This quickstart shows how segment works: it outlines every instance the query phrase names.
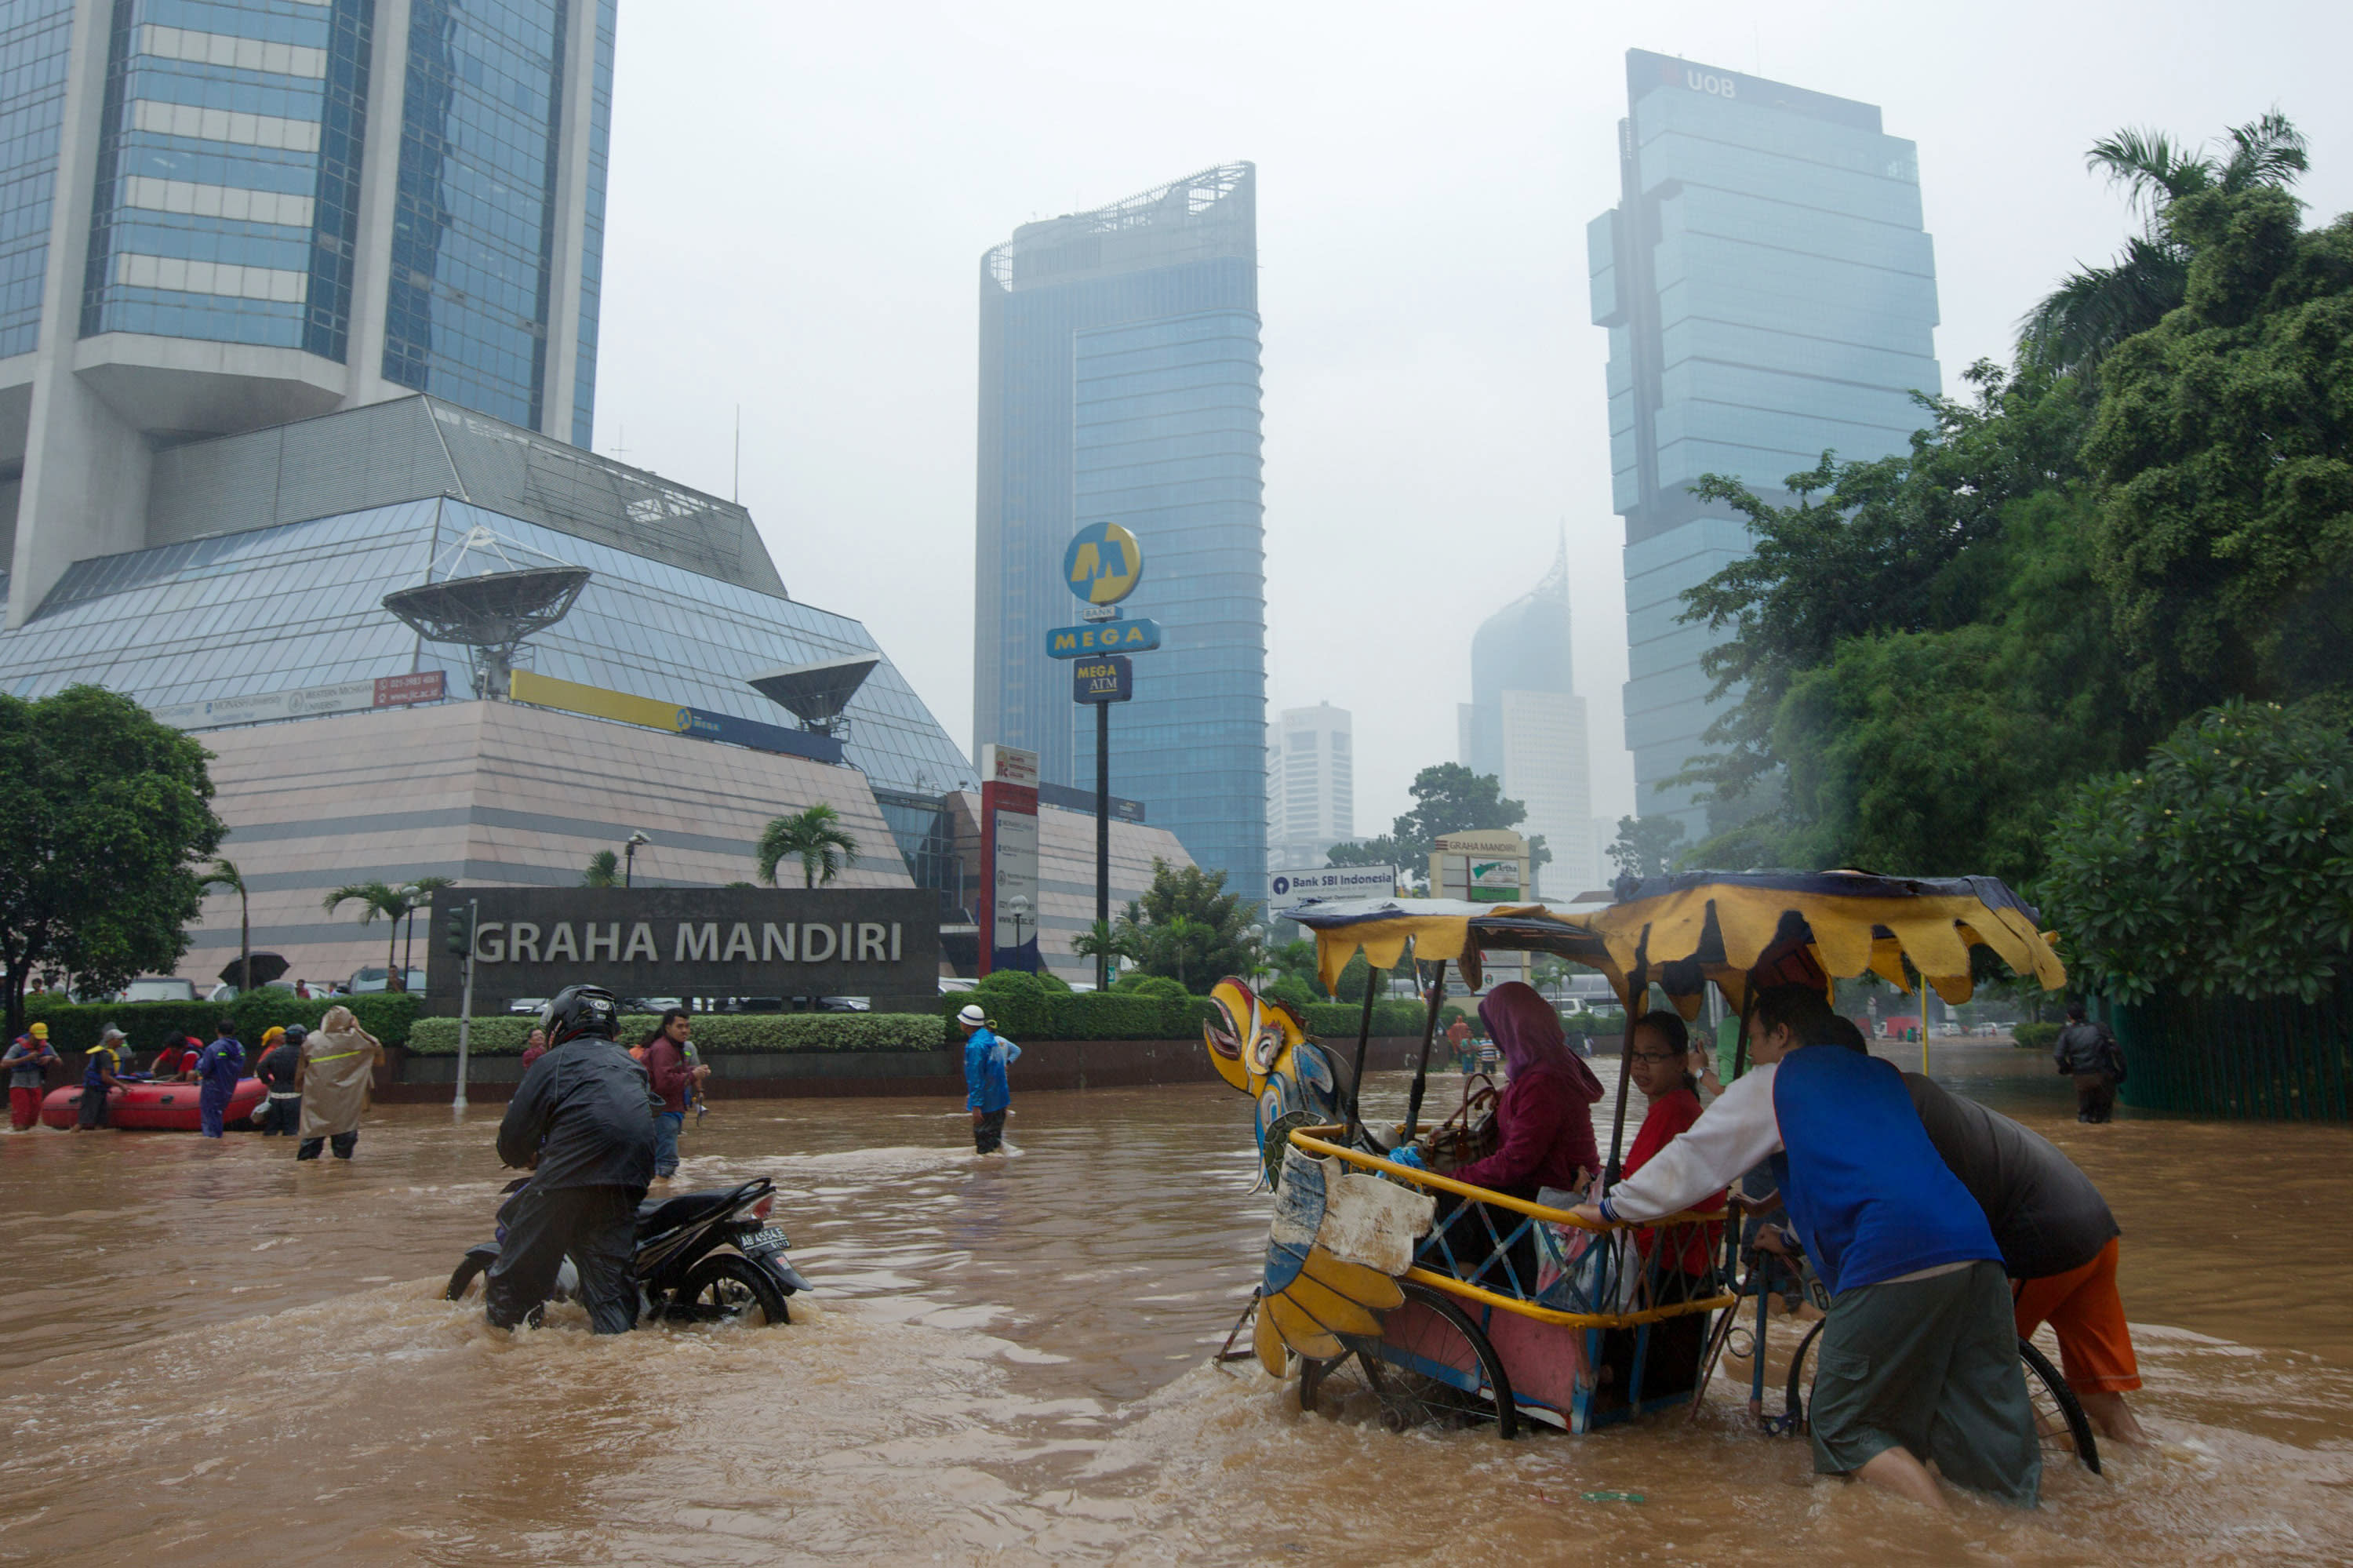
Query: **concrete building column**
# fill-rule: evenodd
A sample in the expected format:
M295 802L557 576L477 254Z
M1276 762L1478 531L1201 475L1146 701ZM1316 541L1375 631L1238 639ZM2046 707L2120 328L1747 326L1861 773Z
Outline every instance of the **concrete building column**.
M383 373L391 257L406 94L411 0L376 0L371 48L366 126L360 185L360 213L348 353L349 388L343 407L353 407L408 395L415 389L385 381Z
M590 160L590 130L594 103L597 7L596 0L572 0L568 12L563 99L557 132L560 137L554 229L556 249L552 261L542 433L569 444L572 433L585 247L585 214Z
M73 560L142 547L152 455L147 440L77 376L75 368L103 112L112 11L111 0L77 0L44 286L41 340L37 349L7 608L7 625L22 626Z

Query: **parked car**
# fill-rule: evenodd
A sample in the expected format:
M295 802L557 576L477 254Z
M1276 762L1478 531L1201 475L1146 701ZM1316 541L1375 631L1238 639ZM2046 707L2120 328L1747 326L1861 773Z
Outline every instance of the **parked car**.
M659 1014L673 1009L681 1009L687 1005L682 999L673 996L649 996L621 999L622 1012Z
M195 983L189 980L168 977L141 977L133 980L114 1000L127 1002L148 1001L193 1001L201 1000Z
M857 996L824 996L818 999L815 1011L826 1012L866 1012L871 1011L871 998Z
M233 1000L240 994L238 988L227 982L221 982L214 987L207 994L207 1000L215 1001L225 1001ZM277 991L291 995L295 992L295 984L291 981L280 980L268 982L257 989L264 991Z
M505 1011L510 1014L536 1016L543 1011L549 999L535 997L521 997L509 1000Z
M978 980L973 978L950 976L938 979L938 993L943 996L974 991L977 988Z
M346 984L345 991L351 994L384 993L389 989L388 982L391 971L385 966L363 967L354 971ZM410 967L406 972L407 992L421 996L426 991L426 970Z

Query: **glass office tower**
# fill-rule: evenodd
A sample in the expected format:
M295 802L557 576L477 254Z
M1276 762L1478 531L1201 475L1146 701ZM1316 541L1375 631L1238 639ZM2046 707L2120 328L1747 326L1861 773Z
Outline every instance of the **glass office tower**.
M0 8L0 541L13 572L10 624L19 624L74 560L143 547L154 452L186 440L269 427L420 391L576 445L590 440L617 0L116 0L110 5L21 0Z
M1620 123L1621 201L1588 228L1593 321L1609 331L1608 379L1614 508L1624 518L1630 676L1624 689L1627 742L1635 760L1639 811L1677 816L1696 842L1709 827L1690 789L1660 788L1698 753L1714 711L1699 661L1713 634L1679 621L1683 594L1749 550L1746 525L1728 508L1699 503L1688 487L1708 471L1736 478L1771 502L1787 502L1786 477L1813 468L1827 449L1843 461L1899 452L1926 420L1910 394L1941 390L1932 338L1937 318L1932 242L1923 228L1915 144L1883 133L1876 107L1636 49L1628 53L1629 117Z
M1113 713L1112 792L1145 802L1152 825L1172 831L1199 863L1229 872L1230 888L1261 897L1265 871L1264 614L1260 354L1252 165L1219 166L1095 211L1025 225L982 260L975 740L1036 750L1046 782L1093 787L1093 722L1072 703L1068 666L1045 655L1046 630L1075 622L1080 605L1060 580L1062 552L1079 525L1109 519L1131 528L1145 551L1145 578L1122 610L1162 624L1162 648L1135 657L1135 698Z

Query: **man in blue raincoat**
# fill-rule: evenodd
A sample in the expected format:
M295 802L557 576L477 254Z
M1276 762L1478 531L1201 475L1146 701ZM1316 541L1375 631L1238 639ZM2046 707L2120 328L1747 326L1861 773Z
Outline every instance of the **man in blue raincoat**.
M995 1034L981 1007L969 1003L958 1012L957 1022L965 1033L965 1067L976 1153L999 1152L1005 1119L1009 1107L1009 1088L1006 1068L1020 1053L1018 1045Z
M235 1036L233 1022L224 1018L217 1026L216 1038L199 1052L192 1070L200 1086L199 1107L202 1136L217 1139L222 1137L226 1110L245 1071L246 1049Z

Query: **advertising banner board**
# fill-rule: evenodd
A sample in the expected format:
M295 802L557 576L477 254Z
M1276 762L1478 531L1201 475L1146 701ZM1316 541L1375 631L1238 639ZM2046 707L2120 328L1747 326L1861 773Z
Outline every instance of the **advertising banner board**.
M1036 972L1042 967L1039 942L1038 753L993 744L983 746L980 762L983 880L986 895L979 906L979 957L983 975L1001 968Z
M527 671L513 671L510 679L510 694L514 701L777 753L801 756L830 765L841 762L844 742L836 736L792 729L724 714L561 680Z
M1071 663L1074 703L1097 705L1129 701L1133 694L1133 661L1122 655L1074 660Z
M919 889L806 889L467 887L436 891L427 969L427 1005L436 1012L455 1013L462 982L461 959L437 938L448 914L479 900L474 1005L477 1014L500 1012L515 997L551 997L568 984L596 983L625 999L647 996L780 998L832 995L909 998L935 997L938 970L937 895Z
M149 710L158 721L183 730L197 730L329 714L353 712L440 700L446 695L446 676L442 671L435 671L158 707Z
M1271 872L1268 914L1279 917L1286 916L1297 906L1311 900L1394 897L1397 890L1398 870L1395 866L1328 866Z

